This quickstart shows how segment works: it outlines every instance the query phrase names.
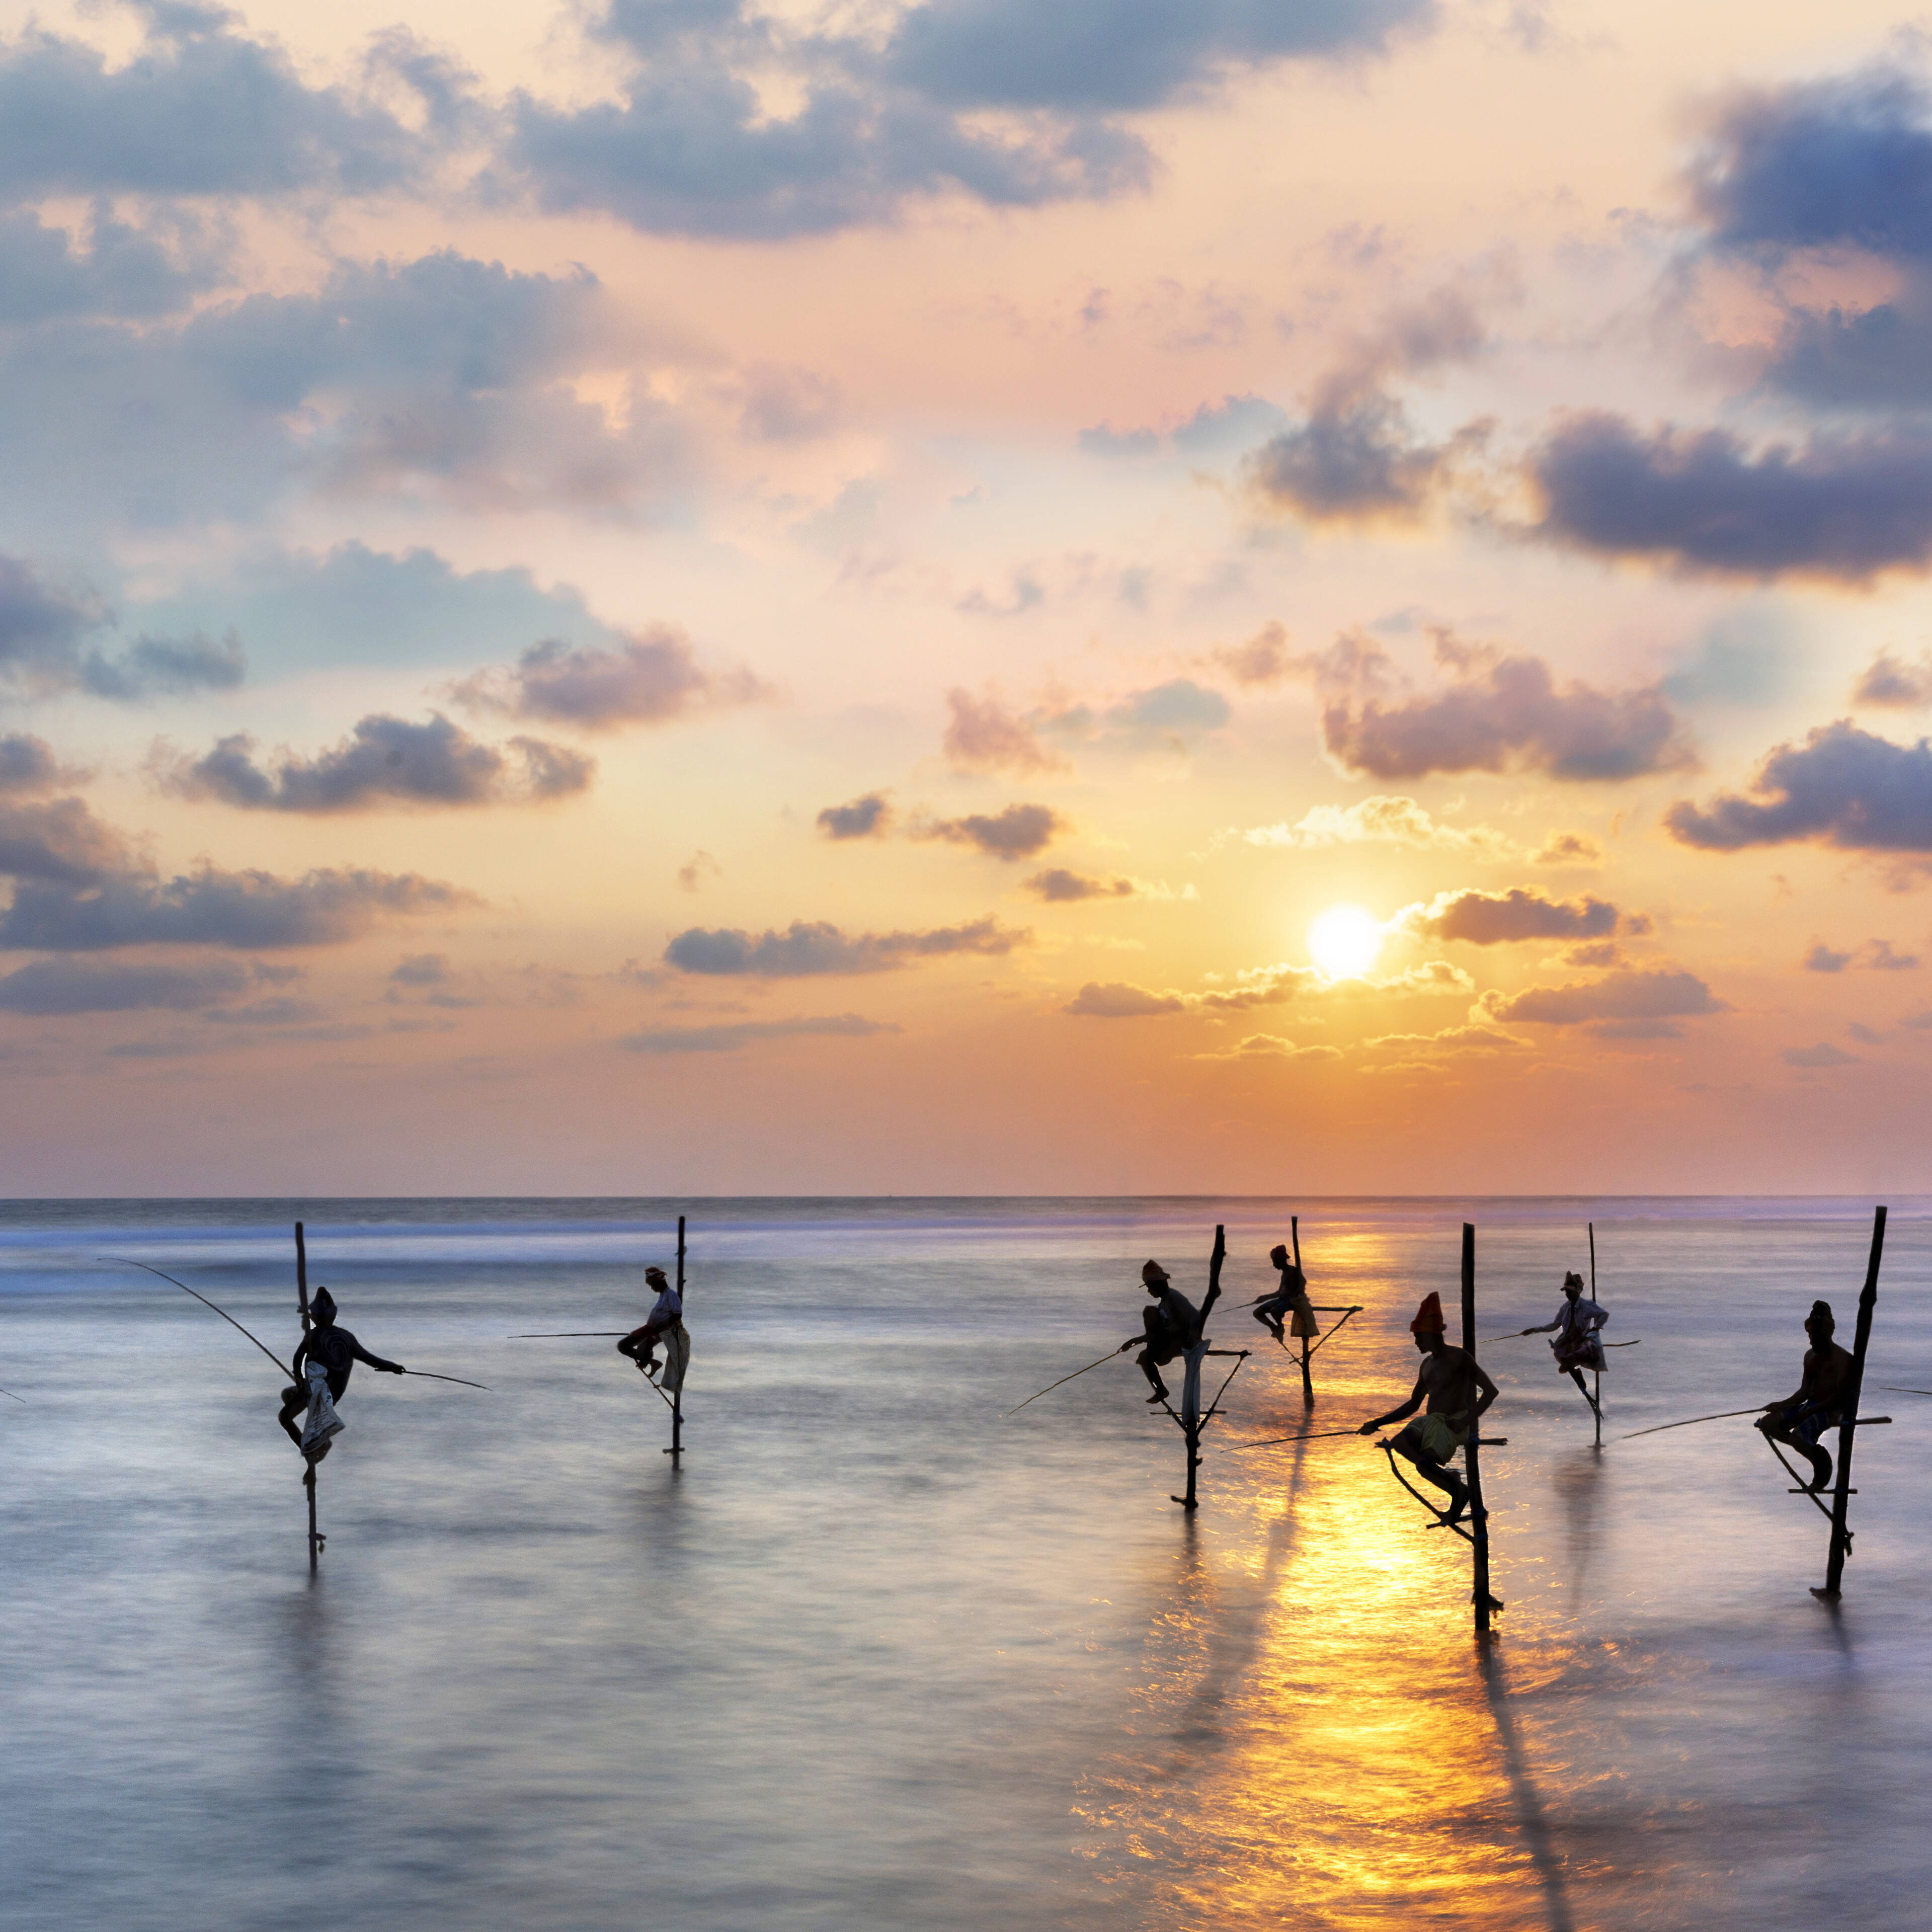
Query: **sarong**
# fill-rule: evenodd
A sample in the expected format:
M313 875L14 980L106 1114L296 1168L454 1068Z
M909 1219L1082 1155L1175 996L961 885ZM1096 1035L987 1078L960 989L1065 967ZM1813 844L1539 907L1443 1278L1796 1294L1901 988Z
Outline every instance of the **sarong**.
M1402 1432L1422 1452L1438 1463L1448 1464L1467 1440L1466 1432L1455 1430L1442 1415L1431 1414L1413 1418Z
M1815 1447L1820 1436L1830 1428L1840 1426L1844 1418L1840 1412L1809 1400L1794 1405L1768 1419L1808 1447Z
M688 1334L680 1320L659 1334L658 1339L664 1351L664 1364L659 1378L659 1386L670 1394L680 1393L689 1359L691 1344Z
M1600 1340L1594 1332L1573 1341L1552 1340L1555 1366L1558 1372L1567 1373L1575 1369L1586 1369L1600 1372L1606 1366Z
M328 1385L326 1370L322 1364L312 1359L304 1364L308 1392L308 1410L302 1436L302 1448L304 1455L316 1460L326 1453L333 1438L345 1428L336 1410Z

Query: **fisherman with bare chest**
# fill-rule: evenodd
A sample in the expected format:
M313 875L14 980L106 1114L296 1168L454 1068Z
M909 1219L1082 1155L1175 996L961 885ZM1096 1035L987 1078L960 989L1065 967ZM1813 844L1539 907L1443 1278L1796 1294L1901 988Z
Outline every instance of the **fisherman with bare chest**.
M1498 1388L1470 1354L1446 1344L1444 1319L1438 1294L1429 1294L1410 1327L1423 1359L1412 1396L1402 1406L1361 1424L1358 1433L1366 1436L1397 1420L1413 1418L1387 1446L1412 1464L1420 1477L1449 1496L1450 1506L1444 1520L1451 1526L1460 1520L1469 1506L1468 1489L1451 1465L1451 1457L1468 1440L1481 1417L1498 1397Z

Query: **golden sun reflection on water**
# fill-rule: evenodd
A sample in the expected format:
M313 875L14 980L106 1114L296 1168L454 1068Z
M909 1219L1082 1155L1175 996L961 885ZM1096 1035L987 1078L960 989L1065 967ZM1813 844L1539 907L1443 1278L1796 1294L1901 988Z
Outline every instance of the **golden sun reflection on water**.
M1394 1481L1372 1442L1340 1440L1211 1461L1212 1502L1181 1539L1146 1641L1129 1748L1084 1780L1077 1808L1088 1854L1129 1926L1289 1926L1370 1932L1422 1922L1568 1932L1578 1921L1544 1826L1534 1751L1510 1694L1561 1674L1564 1646L1514 1637L1480 1646L1471 1630L1469 1546L1439 1531ZM1387 1339L1366 1335L1346 1365L1333 1357L1316 1428L1335 1428L1387 1404L1393 1379L1409 1372ZM1299 1398L1280 1414L1280 1432L1300 1426Z

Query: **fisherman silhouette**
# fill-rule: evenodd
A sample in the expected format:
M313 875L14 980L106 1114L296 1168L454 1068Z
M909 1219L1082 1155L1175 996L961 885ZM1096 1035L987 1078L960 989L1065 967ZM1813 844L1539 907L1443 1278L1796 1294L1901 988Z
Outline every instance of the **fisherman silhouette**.
M657 1291L657 1298L645 1322L616 1342L616 1350L634 1360L639 1370L668 1392L676 1394L680 1390L690 1351L689 1336L682 1324L681 1296L670 1285L662 1268L652 1265L645 1270L645 1281ZM656 1345L661 1340L664 1344L666 1358L660 1377L652 1376Z
M1321 1332L1308 1298L1306 1278L1301 1268L1292 1260L1287 1246L1278 1244L1270 1252L1268 1259L1281 1274L1280 1284L1271 1294L1259 1298L1253 1306L1253 1318L1266 1326L1278 1342L1283 1340L1285 1331L1298 1338L1318 1336ZM1283 1317L1292 1316L1292 1324L1285 1329Z
M1610 1320L1608 1311L1583 1294L1584 1282L1581 1275L1571 1270L1565 1274L1562 1288L1567 1300L1551 1322L1521 1330L1522 1334L1552 1334L1555 1366L1559 1373L1568 1373L1594 1409L1596 1403L1582 1377L1585 1368L1600 1373L1606 1365L1598 1332Z
M325 1457L334 1436L344 1426L333 1406L346 1393L354 1364L359 1360L379 1371L400 1375L407 1372L401 1364L386 1360L366 1351L352 1333L336 1325L337 1305L326 1286L319 1287L310 1308L312 1327L298 1347L292 1361L296 1385L284 1388L278 1421L311 1465ZM297 1430L292 1418L305 1407L309 1412L304 1427Z
M1408 1416L1426 1401L1426 1412L1408 1423L1386 1446L1410 1462L1423 1478L1449 1496L1450 1506L1442 1520L1453 1526L1468 1509L1469 1492L1449 1462L1499 1394L1496 1386L1470 1354L1446 1344L1444 1320L1438 1293L1430 1293L1410 1325L1418 1350L1424 1358L1411 1397L1402 1406L1360 1426L1358 1434L1366 1436Z
M1137 1363L1150 1384L1150 1405L1168 1401L1169 1392L1159 1371L1196 1344L1208 1313L1220 1290L1214 1285L1202 1307L1198 1310L1172 1284L1171 1276L1156 1262L1150 1258L1144 1264L1141 1275L1147 1292L1156 1300L1142 1310L1144 1336L1124 1342L1117 1354L1141 1346Z
M1804 1355L1800 1387L1790 1398L1767 1405L1763 1414L1754 1425L1771 1440L1796 1448L1809 1458L1814 1472L1814 1489L1823 1490L1830 1482L1833 1462L1829 1451L1818 1445L1820 1435L1844 1421L1855 1364L1853 1356L1833 1340L1836 1323L1829 1304L1815 1300L1804 1326L1812 1345Z

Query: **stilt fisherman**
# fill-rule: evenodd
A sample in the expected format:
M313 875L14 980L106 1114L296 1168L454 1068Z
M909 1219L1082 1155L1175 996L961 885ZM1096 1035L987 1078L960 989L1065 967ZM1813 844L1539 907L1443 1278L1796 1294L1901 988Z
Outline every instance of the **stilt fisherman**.
M1281 1275L1280 1282L1275 1292L1258 1299L1253 1307L1254 1318L1267 1327L1278 1342L1283 1340L1285 1332L1298 1338L1317 1338L1321 1332L1308 1297L1306 1279L1302 1268L1292 1260L1287 1246L1278 1244L1270 1252L1269 1258Z
M1844 1422L1855 1365L1853 1355L1834 1341L1835 1321L1828 1302L1815 1300L1804 1326L1811 1345L1804 1356L1800 1387L1791 1396L1768 1405L1755 1425L1771 1440L1795 1448L1810 1460L1814 1474L1814 1487L1822 1490L1830 1482L1833 1466L1830 1452L1819 1444L1821 1436Z
M1360 1426L1359 1433L1366 1436L1408 1417L1426 1403L1425 1413L1412 1419L1387 1446L1408 1460L1426 1481L1448 1494L1450 1505L1443 1520L1451 1526L1460 1520L1469 1506L1468 1490L1450 1462L1498 1394L1497 1387L1469 1353L1446 1344L1445 1323L1438 1294L1432 1291L1422 1304L1410 1328L1424 1359L1411 1397L1400 1406Z
M1600 1373L1606 1365L1599 1334L1610 1318L1607 1310L1583 1294L1584 1282L1580 1274L1567 1271L1562 1286L1565 1300L1552 1322L1520 1331L1525 1334L1550 1334L1556 1371L1568 1374L1594 1408L1595 1402L1582 1378L1585 1369Z
M381 1372L400 1375L406 1372L404 1366L368 1352L352 1333L337 1325L338 1306L326 1286L319 1287L311 1306L311 1328L298 1346L292 1362L297 1383L284 1389L278 1421L311 1465L325 1457L334 1437L344 1426L334 1406L344 1395L355 1364L358 1360ZM298 1430L292 1418L306 1406L308 1412L304 1426Z
M680 1392L689 1358L690 1341L682 1322L681 1298L662 1268L653 1265L645 1269L646 1282L656 1291L656 1300L645 1322L616 1342L617 1351L633 1360L638 1369L668 1394ZM656 1347L662 1342L665 1359L660 1374L654 1376Z
M1123 1353L1138 1346L1142 1348L1136 1362L1150 1384L1150 1405L1168 1401L1170 1394L1159 1371L1198 1343L1219 1291L1218 1280L1212 1285L1202 1307L1198 1310L1172 1285L1171 1276L1155 1260L1145 1262L1141 1275L1147 1292L1156 1299L1142 1310L1144 1336L1124 1342L1118 1352Z

